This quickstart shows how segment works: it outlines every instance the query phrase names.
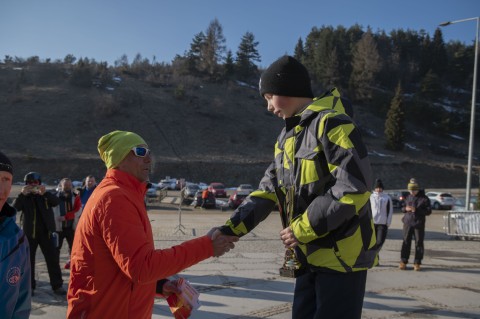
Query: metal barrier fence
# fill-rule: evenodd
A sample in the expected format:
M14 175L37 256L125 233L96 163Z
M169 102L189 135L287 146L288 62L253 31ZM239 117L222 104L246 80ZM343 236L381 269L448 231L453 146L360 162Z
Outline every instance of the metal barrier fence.
M445 229L445 233L448 235L454 236L460 239L480 238L480 211L448 211L444 216Z

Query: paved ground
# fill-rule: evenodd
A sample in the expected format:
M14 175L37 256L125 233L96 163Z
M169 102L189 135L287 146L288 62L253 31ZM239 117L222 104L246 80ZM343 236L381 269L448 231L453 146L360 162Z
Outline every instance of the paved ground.
M369 271L362 318L480 318L480 241L457 241L444 234L443 212L435 212L427 220L424 263L422 272L414 272L410 265L406 272L397 269L401 244L401 213L396 213L381 255L381 265ZM282 319L291 318L291 306L294 281L278 276L278 269L282 262L284 250L278 237L280 222L278 213L274 212L252 233L244 237L234 250L219 258L212 258L190 268L178 275L186 277L200 293L201 307L193 313L192 318L207 319L236 319L267 318ZM183 206L180 211L175 199L169 196L159 205L151 206L149 212L157 248L165 248L206 233L213 226L222 225L232 211L202 211ZM37 252L37 289L33 301L33 310L31 318L65 318L67 301L52 294L48 282L48 276L42 254ZM165 300L157 299L154 306L153 319L172 318ZM67 259L67 251L64 247L61 258L62 267ZM67 287L69 272L64 269L65 288Z

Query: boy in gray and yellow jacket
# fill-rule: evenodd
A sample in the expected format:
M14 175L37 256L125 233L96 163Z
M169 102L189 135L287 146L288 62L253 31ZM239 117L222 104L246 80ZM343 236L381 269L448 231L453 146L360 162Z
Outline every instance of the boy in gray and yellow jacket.
M266 99L268 111L285 120L285 125L276 142L273 161L266 171L257 191L253 192L235 211L221 230L225 234L242 236L249 232L270 214L277 202L286 208L287 225L279 234L286 248L292 248L302 267L302 274L296 280L292 314L293 318L361 318L367 270L377 264L376 240L369 199L370 195L369 188L372 184L371 169L366 149L358 129L350 116L351 105L335 88L320 97L314 98L307 69L293 57L283 56L269 66L261 76L259 87L261 95Z

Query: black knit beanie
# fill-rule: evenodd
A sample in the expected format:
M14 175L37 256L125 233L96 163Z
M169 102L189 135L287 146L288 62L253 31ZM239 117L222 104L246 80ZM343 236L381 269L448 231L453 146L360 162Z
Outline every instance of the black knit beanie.
M11 162L7 156L4 153L0 152L0 171L5 171L10 173L13 174L13 167Z
M285 55L274 62L265 70L261 76L259 84L259 90L262 97L267 93L282 96L314 98L311 87L310 78L307 70L303 64L302 64L293 57Z
M381 179L376 179L374 187L374 189L379 188L381 188L383 191L384 187L383 182L382 183Z

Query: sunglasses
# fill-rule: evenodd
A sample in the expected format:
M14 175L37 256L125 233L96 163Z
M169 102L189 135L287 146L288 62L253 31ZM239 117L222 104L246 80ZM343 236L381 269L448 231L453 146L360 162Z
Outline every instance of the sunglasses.
M150 154L150 150L148 148L144 147L133 147L132 150L134 152L135 156L140 157L145 157Z

